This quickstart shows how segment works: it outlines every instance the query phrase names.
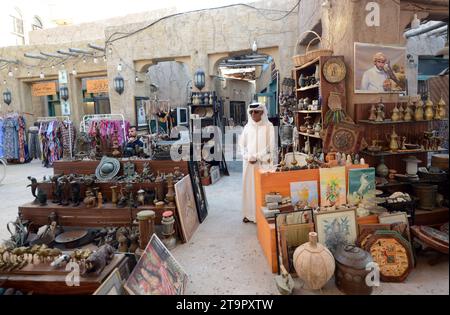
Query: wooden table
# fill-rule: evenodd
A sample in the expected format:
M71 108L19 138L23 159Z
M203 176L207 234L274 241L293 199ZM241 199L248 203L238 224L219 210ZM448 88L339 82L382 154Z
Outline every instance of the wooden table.
M67 286L66 279L70 271L65 271L65 268L54 270L49 266L43 267L35 266L28 266L22 270L9 273L0 273L0 287L11 288L25 292L32 292L37 295L92 295L102 283L116 267L122 272L128 268L128 258L122 254L116 254L110 264L106 266L99 276L93 275L89 275L85 277L80 277L80 281L79 286ZM125 273L129 273L128 269Z

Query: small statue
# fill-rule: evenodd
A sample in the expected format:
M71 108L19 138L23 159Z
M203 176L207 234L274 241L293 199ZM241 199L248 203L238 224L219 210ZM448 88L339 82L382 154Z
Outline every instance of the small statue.
M47 204L47 195L43 190L39 189L38 190L37 199L39 203L40 206L46 206Z
M99 209L103 207L103 196L101 192L98 192L97 195L97 201L98 205L97 208L99 208Z
M105 245L101 247L87 258L85 263L82 267L81 275L85 275L89 273L94 273L99 276L106 266L111 262L114 257L114 252L115 252L114 248L109 245Z
M151 175L151 170L150 165L147 161L144 165L142 173L142 178L145 180L150 178L152 174Z
M60 181L60 176L55 176L52 178L52 182L54 183L54 197L53 203L57 204L61 204L61 203L63 196L63 189L62 185Z
M118 250L118 251L123 253L127 253L128 251L128 240L126 236L122 235L118 238L119 245Z
M122 187L121 189L119 201L118 200L117 207L120 208L124 208L128 203L128 194L124 188Z
M63 194L62 192L62 199L60 204L63 206L67 206L70 204L71 192L71 186L68 177L64 176L62 176L60 180L61 180Z
M81 190L80 183L76 180L74 180L70 182L71 188L71 193L72 197L71 198L74 206L77 207L80 205L81 199Z
M137 200L140 205L143 206L145 205L145 190L141 189L137 192Z
M86 196L83 201L87 208L94 208L96 204L96 198L92 190L92 189L89 188L86 192Z
M402 143L401 150L407 150L406 145L407 138L408 137L404 136L402 138Z

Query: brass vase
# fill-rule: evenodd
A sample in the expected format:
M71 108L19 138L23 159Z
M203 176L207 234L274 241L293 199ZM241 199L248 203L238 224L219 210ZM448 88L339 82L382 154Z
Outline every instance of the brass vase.
M415 112L414 117L416 121L423 121L424 119L423 101L421 100L420 99L418 103L417 103Z
M431 100L430 95L428 95L428 98L426 102L425 109L425 120L430 121L434 119L433 102Z
M439 113L440 119L445 119L447 114L446 111L446 106L447 106L442 96L438 104L438 108L437 110Z

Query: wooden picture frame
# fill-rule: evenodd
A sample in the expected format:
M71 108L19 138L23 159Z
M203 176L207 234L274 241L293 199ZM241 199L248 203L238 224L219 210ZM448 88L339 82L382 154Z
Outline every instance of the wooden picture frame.
M191 176L191 180L195 199L199 220L202 224L208 215L208 204L205 193L204 188L201 181L201 176L199 167L198 162L194 161L188 161L189 168L189 172Z
M359 234L356 245L361 248L364 248L365 244L371 236L375 234L377 232L375 231L384 230L391 230L391 225L389 224L360 224L359 227Z
M139 130L149 130L149 121L147 116L148 110L147 105L147 101L150 99L147 97L135 97L135 119L136 123L135 125L138 131Z
M283 265L288 272L292 274L296 273L293 262L293 253L295 249L309 241L309 233L314 231L313 215L312 214L313 210L301 211L287 212L279 214L275 217L275 224L276 244L278 263L278 273L280 273L280 266ZM310 219L311 217L310 223L289 223L288 220L289 216L298 215L302 216L306 212L311 212ZM298 219L294 219L294 221Z
M93 294L94 295L124 295L125 291L123 285L123 280L120 275L119 269L115 268L108 277L101 285Z
M197 229L200 226L195 199L190 175L186 175L182 180L178 181L175 185L175 196L178 214L179 219L182 232L185 240L189 242Z
M401 235L411 243L412 239L411 238L410 227L408 215L406 212L398 212L394 213L384 214L379 216L379 220L380 224L390 224L391 226L391 230L399 232L400 234Z
M154 233L147 246L124 286L125 290L131 295L183 295L187 282L187 275L181 266L162 242Z
M318 241L329 249L334 254L340 246L347 245L355 245L358 237L358 227L356 210L339 210L341 211L323 212L315 213L315 223L316 231L318 234Z

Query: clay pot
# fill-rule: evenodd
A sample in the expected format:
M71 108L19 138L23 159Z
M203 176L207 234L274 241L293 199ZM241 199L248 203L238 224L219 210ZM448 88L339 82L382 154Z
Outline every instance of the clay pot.
M295 269L299 278L305 282L306 286L313 290L318 290L324 287L328 281L332 278L335 270L335 261L333 256L327 248L318 242L318 237L317 233L311 232L309 235L309 242L297 248L294 253L293 260Z

